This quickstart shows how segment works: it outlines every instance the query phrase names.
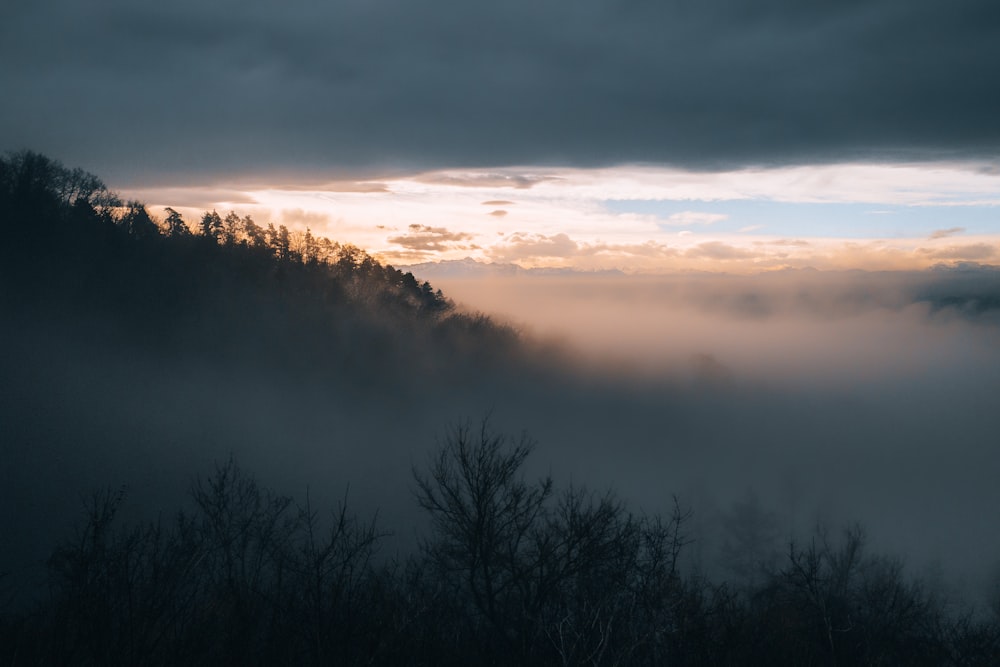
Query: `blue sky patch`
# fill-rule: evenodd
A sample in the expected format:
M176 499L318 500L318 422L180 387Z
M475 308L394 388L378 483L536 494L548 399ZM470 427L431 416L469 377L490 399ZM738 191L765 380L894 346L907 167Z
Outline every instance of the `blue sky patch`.
M744 233L766 235L843 238L908 238L930 236L934 231L959 227L964 228L964 234L990 234L1000 232L1000 207L979 205L959 206L908 206L861 203L793 203L764 200L733 200L715 201L693 200L608 200L603 203L612 214L633 213L655 216L664 220L664 230L710 230L723 233L736 233L749 228L758 228ZM695 225L675 225L668 222L671 216L685 212L694 212L729 216L709 226Z

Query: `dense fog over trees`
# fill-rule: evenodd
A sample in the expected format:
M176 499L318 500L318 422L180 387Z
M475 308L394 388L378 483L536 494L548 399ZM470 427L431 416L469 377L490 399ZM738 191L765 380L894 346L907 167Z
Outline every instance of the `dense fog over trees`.
M661 397L662 437L642 447L641 464L614 464L619 479L644 480L631 488L652 488L661 483L691 499L705 498L699 516L723 511L751 490L783 516L782 527L814 521L818 515L863 519L875 539L908 556L912 566L938 560L978 594L982 589L980 574L996 572L996 557L979 558L999 548L995 513L984 508L998 506L1000 495L989 478L998 465L996 397L1000 391L999 271L993 267L962 265L921 272L839 272L788 271L750 276L706 275L659 276L519 274L432 278L458 303L476 303L500 319L540 336L567 341L581 351L579 362L632 385L644 384ZM548 441L556 434L531 423L528 428Z
M188 220L172 208L159 220L141 202L123 201L97 178L31 152L0 158L0 536L0 643L5 661L20 664L995 664L1000 658L1000 508L998 274L990 267L965 266L920 273L653 277L571 276L438 280L388 267L358 248L222 210Z

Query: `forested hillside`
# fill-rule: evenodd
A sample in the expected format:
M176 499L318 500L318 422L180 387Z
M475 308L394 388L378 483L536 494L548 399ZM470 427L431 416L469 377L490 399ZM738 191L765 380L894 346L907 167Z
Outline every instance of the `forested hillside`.
M488 363L490 352L515 343L513 332L482 317L455 312L450 302L429 284L380 263L359 248L272 225L260 226L249 216L211 211L190 224L170 208L166 220L153 219L140 201L123 201L97 178L78 169L70 170L40 155L24 152L0 161L0 213L5 241L2 248L3 307L16 316L65 319L84 336L117 337L122 345L136 344L168 354L194 355L207 363L230 362L276 366L295 374L317 372L334 381L344 372L354 382L365 378L385 384L416 367L430 365L437 373L459 372L467 362Z
M95 177L26 151L0 159L0 659L4 664L267 665L284 664L473 665L994 665L1000 663L1000 605L969 604L897 558L878 551L858 524L810 526L804 533L750 496L703 521L668 482L703 472L737 495L756 470L806 462L827 477L844 471L823 461L868 463L878 491L893 483L876 464L889 458L871 447L874 437L898 426L893 414L870 416L854 401L848 427L840 404L829 412L823 396L729 389L714 378L685 386L634 384L569 367L570 353L539 345L483 315L463 313L429 284L375 260L360 249L228 212L209 211L187 222L175 210L156 220L140 202L123 201ZM529 425L539 442L508 427L511 420ZM816 449L786 447L802 431ZM847 476L836 482L864 499Z
M494 385L530 367L516 332L480 314L459 312L439 290L378 261L359 248L227 212L206 211L199 220L186 221L170 208L162 220L151 215L140 201L125 201L95 176L29 151L0 158L0 435L2 439L0 531L10 536L0 556L0 569L18 599L38 592L44 555L76 519L80 496L106 484L131 486L133 516L145 516L178 501L193 471L234 454L248 465L269 471L271 480L295 485L324 482L313 495L328 503L353 482L356 495L370 511L401 494L398 470L418 445L402 436L429 433L456 415L489 408L488 399L474 398L474 405L452 405L489 377ZM378 451L380 473L371 475L370 463L353 470L357 457Z

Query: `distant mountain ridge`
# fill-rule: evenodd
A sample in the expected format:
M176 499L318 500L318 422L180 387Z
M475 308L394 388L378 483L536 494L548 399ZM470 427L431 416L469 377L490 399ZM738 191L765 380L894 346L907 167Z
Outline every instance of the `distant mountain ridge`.
M523 275L528 276L555 276L570 275L609 276L626 275L618 269L600 270L583 270L566 267L549 267L525 268L513 263L501 263L485 262L467 257L459 260L445 260L407 265L396 265L397 269L410 272L421 278L448 278L505 276L504 277Z

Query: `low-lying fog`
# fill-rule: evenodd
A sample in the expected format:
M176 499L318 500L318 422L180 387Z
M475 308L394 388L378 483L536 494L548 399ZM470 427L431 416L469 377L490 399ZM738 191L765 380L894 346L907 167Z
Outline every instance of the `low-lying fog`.
M108 343L104 352L59 337L57 325L40 332L10 321L3 338L3 459L0 469L3 532L14 537L0 564L17 581L27 576L80 515L79 495L100 486L128 484L137 514L168 516L180 506L192 476L209 474L213 462L234 454L243 468L283 493L333 506L349 488L349 505L362 516L378 512L380 525L393 534L382 553L412 549L422 523L412 495L411 467L421 465L451 424L489 414L496 430L528 433L540 443L529 463L532 475L551 471L557 483L613 488L637 511L668 511L673 493L694 509L692 560L707 571L726 572L718 557L729 526L757 524L764 539L759 556L781 551L788 536L808 536L818 521L837 527L855 519L866 527L873 550L902 556L915 573L943 571L942 586L978 603L1000 564L1000 336L998 271L975 270L898 274L785 273L755 277L514 276L506 278L428 279L461 304L507 318L539 338L559 338L577 351L551 355L572 367L543 381L492 374L460 386L413 372L413 386L365 394L355 377L279 375L265 364L238 370L163 362L145 342Z
M436 283L457 301L504 318L536 336L564 340L581 351L581 359L614 374L635 379L636 401L647 401L647 415L621 408L577 416L579 443L592 442L572 465L558 464L590 482L596 476L649 507L670 490L693 504L703 526L711 526L750 498L773 511L783 533L807 531L816 521L863 523L874 546L901 556L914 568L943 567L951 582L979 592L1000 561L1000 273L982 269L901 273L850 273L786 272L749 277L710 275L675 277L525 275L459 279L438 278ZM546 444L561 439L542 422L525 425Z
M1000 319L1000 275L991 272L846 274L795 271L754 276L698 275L689 276L537 275L458 279L438 278L435 283L462 305L494 315L534 335L568 341L591 357L652 378L686 371L744 383L763 383L769 386L814 386L864 392L870 385L903 377L919 380L934 372L965 372L998 359L996 334Z

